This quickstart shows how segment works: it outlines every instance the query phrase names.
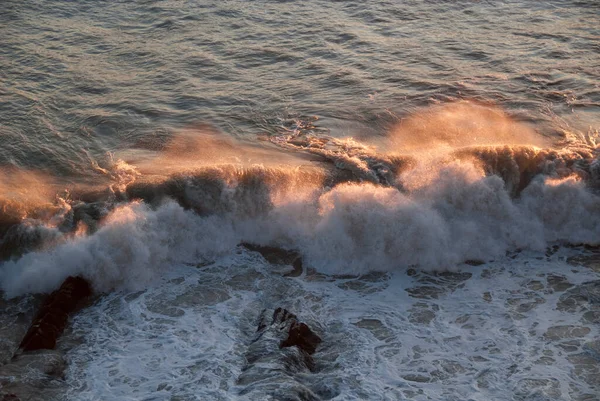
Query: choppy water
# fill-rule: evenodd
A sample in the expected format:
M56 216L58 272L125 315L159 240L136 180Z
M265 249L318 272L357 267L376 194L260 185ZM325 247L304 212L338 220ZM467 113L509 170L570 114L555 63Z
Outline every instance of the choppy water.
M600 245L600 3L596 1L241 1L3 1L0 5L0 223L0 287L4 294L1 362L8 362L40 294L54 289L70 274L84 275L102 295L76 316L57 353L25 356L0 367L0 391L24 392L22 397L86 400L290 399L541 400L599 400L598 269L588 248ZM291 368L284 354L264 352L254 333L262 309L289 308L324 337L311 369ZM307 268L299 278L282 277L282 269L237 246L244 241L298 250ZM44 374L28 370L28 357L43 365Z

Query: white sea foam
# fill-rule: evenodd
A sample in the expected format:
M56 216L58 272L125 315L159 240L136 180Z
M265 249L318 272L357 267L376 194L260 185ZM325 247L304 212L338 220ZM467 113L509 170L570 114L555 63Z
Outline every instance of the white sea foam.
M134 160L135 166L116 160L112 195L107 206L86 233L87 222L93 220L84 209L65 204L47 210L58 210L52 218L25 211L32 232L38 219L43 237L51 237L44 247L0 266L0 287L8 297L31 292L46 292L55 288L66 276L79 274L91 280L97 290L106 291L117 287L140 288L174 263L195 263L231 253L241 241L298 249L307 265L325 273L364 273L374 271L391 271L412 266L431 271L451 270L467 259L490 261L516 249L542 250L551 242L600 245L600 196L596 187L599 150L593 141L567 141L562 147L541 149L534 146L548 144L530 127L516 122L499 109L462 101L429 109L410 117L378 143L370 144L300 131L277 139L276 144L289 152L248 145L210 133L182 132L152 159ZM319 162L307 166L304 151L320 157ZM42 182L37 176L24 175L24 182ZM76 226L75 212L82 216ZM5 180L5 186L16 180Z
M218 185L223 194L210 198L240 204L227 207L216 214L201 216L170 201L153 209L142 202L125 203L111 212L96 233L69 238L54 248L25 254L21 259L2 265L1 287L8 297L30 292L52 291L67 275L79 274L90 279L98 290L107 290L121 286L139 288L172 263L188 262L193 263L230 252L242 241L296 248L300 251L308 265L326 273L365 273L371 271L386 271L413 266L428 270L447 270L468 259L491 260L515 249L542 250L550 242L557 241L597 245L600 241L600 197L590 191L576 178L558 180L540 176L515 199L510 197L500 176L486 176L481 168L470 162L455 161L438 164L434 170L427 163L401 175L405 190L365 183L344 183L331 188L308 187L301 190L272 191L261 180L224 180ZM201 186L196 185L184 191L190 204L197 196L206 202Z
M322 399L358 399L385 400L398 399L491 400L524 400L588 399L594 392L593 369L585 364L585 348L598 334L597 327L583 322L582 311L564 311L558 307L566 289L598 277L592 272L566 265L564 252L538 261L538 253L523 253L515 259L504 257L483 267L460 266L461 278L420 275L408 277L402 270L374 277L340 278L309 276L304 279L281 278L259 255L241 250L202 268L174 265L143 292L116 291L74 317L73 331L82 341L68 352L68 400L128 399L251 400L269 399L259 382L237 382L246 364L247 345L253 340L262 308L287 307L319 332L324 340L313 357L317 367L314 372L297 372L271 362L269 380L278 380L271 372L279 371L286 383L293 379ZM561 334L565 326L579 328ZM557 276L564 288L553 286ZM289 400L297 396L290 387Z
M154 211L142 203L132 203L118 207L108 216L99 230L92 235L73 238L47 251L31 252L14 262L6 262L2 268L2 287L8 297L29 292L45 292L54 289L69 275L81 275L89 279L99 291L107 291L123 284L129 288L141 288L170 262L195 262L232 249L239 242L228 222L218 217L200 217L190 211L186 211L174 202L168 202Z

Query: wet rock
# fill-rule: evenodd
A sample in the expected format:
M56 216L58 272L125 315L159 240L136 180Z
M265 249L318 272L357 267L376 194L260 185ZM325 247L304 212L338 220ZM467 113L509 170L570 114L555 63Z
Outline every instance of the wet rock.
M257 332L258 336L255 342L259 340L268 332L275 334L275 338L280 338L279 345L279 349L295 347L307 356L314 354L318 345L323 341L307 324L300 322L296 316L283 308L277 308L273 313L270 323L267 320L264 313L259 323Z
M287 265L292 266L293 270L290 272L283 275L286 277L297 277L301 275L303 271L303 266L301 257L297 252L280 248L268 246L264 246L247 243L241 243L240 245L251 251L260 253L269 263L280 265Z
M293 322L288 332L288 338L281 343L280 348L295 346L311 355L315 353L318 344L322 342L321 338L314 333L305 323L301 323Z
M312 356L321 340L319 336L314 333L307 324L298 321L297 317L284 308L278 308L271 314L263 310L255 337L248 346L246 357L247 363L237 380L236 384L243 387L239 394L246 396L253 394L259 394L262 398L249 398L253 399L264 399L265 394L273 399L290 400L320 400L314 391L303 384L302 376L315 370L315 364Z
M467 272L452 272L448 271L446 272L442 272L434 274L434 277L437 277L439 281L451 283L458 284L471 278L473 273Z
M406 289L410 296L414 298L421 299L438 299L439 296L445 292L443 288L436 287L432 286L419 286L415 287Z
M595 253L588 254L588 253L568 258L567 262L575 266L583 266L592 270L596 272L600 272L600 252L593 252Z
M21 342L20 347L23 351L30 351L44 349L54 349L56 345L57 340L65 329L68 319L69 314L75 311L85 299L92 295L92 290L90 284L84 279L80 277L68 277L63 283L60 288L49 295L42 305L28 331Z
M25 296L9 300L5 300L0 292L0 366L8 363L18 349L19 345L30 326L35 314L39 308L41 301L40 296Z
M558 245L553 245L552 247L548 246L546 249L546 257L550 257L556 253L560 248L560 246Z
M314 354L318 345L322 342L321 338L312 331L309 326L304 323L298 322L296 316L288 312L286 309L279 308L275 310L273 317L273 322L283 323L289 320L290 324L287 338L280 343L280 348L283 348L295 346L304 351L310 355Z
M54 350L40 350L16 355L9 363L0 367L0 388L8 395L16 395L18 398L8 398L7 401L14 401L19 399L30 401L44 401L62 399L66 385L64 378L66 363L61 352ZM4 401L1 395L0 400Z
M4 260L12 258L17 258L28 252L33 251L40 248L44 241L44 235L46 232L45 226L30 224L15 224L6 230L0 242L0 260Z
M427 383L431 381L431 378L427 376L415 374L408 374L402 377L402 378L408 381L420 383Z
M8 363L0 368L0 375L3 377L27 377L34 374L40 377L44 376L52 378L62 379L67 365L65 360L61 352L56 350L38 350L17 355Z

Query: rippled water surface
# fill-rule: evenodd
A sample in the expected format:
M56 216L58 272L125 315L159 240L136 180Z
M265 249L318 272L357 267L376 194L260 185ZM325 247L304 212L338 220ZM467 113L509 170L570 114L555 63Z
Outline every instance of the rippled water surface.
M128 148L145 148L169 136L175 130L209 123L232 135L247 137L272 131L289 120L319 116L319 126L331 129L336 136L384 132L388 125L416 107L463 98L495 102L523 119L540 123L547 136L559 128L584 131L597 130L600 112L599 7L598 1L366 1L121 1L108 3L93 1L3 1L0 15L0 94L1 164L51 170L65 176L90 175L92 163L106 164L106 153Z

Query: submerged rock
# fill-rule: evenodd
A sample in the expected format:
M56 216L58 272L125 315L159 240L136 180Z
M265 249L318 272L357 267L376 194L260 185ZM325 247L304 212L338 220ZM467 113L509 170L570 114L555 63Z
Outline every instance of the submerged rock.
M20 348L24 351L30 351L44 349L54 349L56 345L57 340L65 329L68 319L69 314L75 311L81 303L93 293L90 284L83 278L70 276L63 283L60 288L49 295L45 300L20 344Z
M266 260L270 263L278 265L290 265L294 269L290 272L283 275L286 277L297 277L301 275L303 271L302 259L297 252L280 248L269 246L264 246L247 243L241 243L240 245L251 251L260 253L263 257Z
M59 400L66 388L66 383L64 379L66 364L63 354L56 350L40 350L16 355L10 362L0 367L0 389L6 395L0 395L0 401L16 401L20 400L37 401Z
M584 253L567 259L568 263L574 266L583 266L592 270L596 272L600 272L600 253L597 249L593 249L591 253Z

